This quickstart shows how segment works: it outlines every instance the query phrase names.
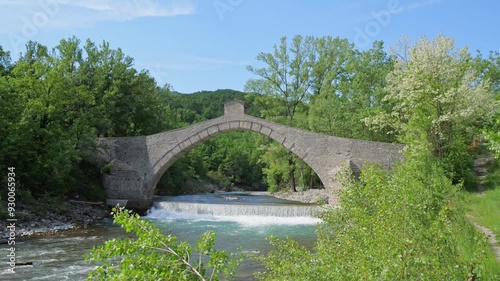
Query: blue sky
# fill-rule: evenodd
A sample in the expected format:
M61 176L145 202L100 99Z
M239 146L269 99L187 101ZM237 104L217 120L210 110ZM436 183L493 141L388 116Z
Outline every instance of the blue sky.
M161 85L168 82L176 91L187 93L203 90L230 89L243 90L245 82L253 76L246 69L246 65L259 65L255 58L259 52L270 52L283 35L291 37L297 34L320 36L328 35L346 38L360 49L368 49L374 40L382 40L388 48L405 34L414 40L422 36L433 37L440 33L455 39L458 47L468 46L471 52L479 50L486 54L491 50L500 51L500 36L498 17L500 2L489 0L470 1L436 0L320 0L314 1L296 0L64 0L0 0L0 45L16 59L28 40L34 40L53 48L61 39L75 36L84 41L88 38L97 43L108 41L112 48L120 48L128 55L135 59L135 68L147 69Z

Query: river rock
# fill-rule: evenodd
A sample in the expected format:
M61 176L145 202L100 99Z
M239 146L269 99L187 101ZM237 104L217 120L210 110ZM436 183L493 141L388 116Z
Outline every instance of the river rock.
M326 189L309 189L309 190L293 192L279 192L268 194L277 198L306 203L328 203L334 205L338 204L328 192Z

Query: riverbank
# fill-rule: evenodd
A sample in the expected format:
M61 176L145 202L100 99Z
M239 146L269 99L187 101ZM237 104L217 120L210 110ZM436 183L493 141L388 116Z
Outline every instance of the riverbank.
M26 207L16 210L16 215L17 221L13 223L6 220L0 220L0 243L6 243L6 241L11 235L12 230L14 230L16 240L35 235L47 235L62 231L66 231L76 229L82 227L84 228L102 219L110 217L110 209L102 202L90 202L70 200L63 202L58 211L47 211L40 213L31 209Z
M338 205L338 201L336 197L332 196L327 189L309 189L309 190L293 192L289 191L284 191L272 193L268 192L252 192L252 194L259 195L267 195L272 196L276 198L294 201L305 203L328 203L332 205Z

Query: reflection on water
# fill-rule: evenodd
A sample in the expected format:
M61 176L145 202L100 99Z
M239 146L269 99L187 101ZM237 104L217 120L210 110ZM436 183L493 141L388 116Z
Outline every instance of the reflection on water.
M264 239L268 236L291 237L297 240L307 247L311 247L315 239L315 225L320 220L305 215L287 217L281 216L267 216L265 212L258 214L253 211L252 215L248 215L248 207L240 207L245 204L251 205L260 204L262 210L272 205L279 205L285 208L292 208L312 207L292 202L285 202L266 196L253 196L230 193L226 194L186 196L178 197L178 200L190 204L212 204L212 206L203 206L204 211L198 214L198 207L183 209L179 212L163 208L161 202L171 202L176 201L176 197L160 198L146 218L164 230L166 234L172 234L190 243L194 243L201 234L211 229L217 234L216 247L230 252L234 252L241 247L245 253L267 253L270 249L269 243ZM18 261L32 261L34 265L16 268L16 274L8 274L0 273L0 280L85 280L87 273L95 267L84 262L84 256L93 246L102 244L108 239L125 236L124 231L109 220L88 228L54 235L46 237L40 237L16 243L16 257ZM253 280L252 272L263 269L260 264L247 257L239 269L237 280ZM206 208L225 209L219 205L225 205L231 215L218 213L212 214ZM1 266L0 272L7 267ZM219 198L219 201L209 199ZM237 214L240 210L244 214Z

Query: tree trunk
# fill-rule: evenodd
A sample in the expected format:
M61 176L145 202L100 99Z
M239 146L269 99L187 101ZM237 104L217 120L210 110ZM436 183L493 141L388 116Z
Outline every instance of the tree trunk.
M304 176L304 167L305 166L301 165L300 172L300 180L299 185L300 185L305 187L306 185L306 180Z
M292 153L290 152L289 151L288 159L290 172L289 173L290 181L290 185L293 192L294 192L298 191L296 189L295 177L294 175L295 165Z
M293 169L291 169L289 174L290 176L290 185L293 192L294 192L298 191L296 189L296 185L294 176L294 172Z

